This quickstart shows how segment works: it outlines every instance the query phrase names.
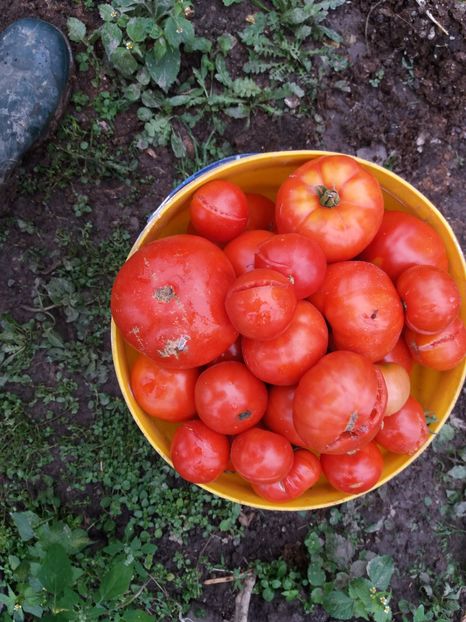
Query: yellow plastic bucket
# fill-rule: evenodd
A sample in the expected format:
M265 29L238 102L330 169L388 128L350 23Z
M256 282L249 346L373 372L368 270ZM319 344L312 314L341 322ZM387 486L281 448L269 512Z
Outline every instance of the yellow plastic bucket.
M216 179L226 179L239 185L247 192L260 193L274 199L279 186L292 171L307 161L330 153L319 151L286 151L234 157L209 166L192 177L174 191L156 211L134 245L130 254L155 239L186 232L189 218L188 205L195 190L207 182ZM462 317L466 320L466 265L459 245L449 224L429 200L408 183L390 171L367 161L357 158L358 162L373 174L381 184L385 202L385 209L405 211L423 219L435 229L444 241L449 259L450 271L460 290L463 302ZM412 456L408 456L385 453L385 465L381 479L374 488L382 485L406 468L423 452L446 421L460 393L466 374L466 360L448 372L439 372L415 365L411 375L413 395L420 401L424 408L435 415L436 421L429 427L433 433L428 443ZM269 510L310 510L336 505L359 496L340 492L332 488L323 477L315 486L298 499L282 504L270 502L258 497L247 483L235 474L224 474L213 483L201 487L214 494L234 502ZM170 444L176 425L149 417L136 403L130 387L130 371L137 353L125 343L112 319L111 331L113 360L120 388L130 411L144 435L158 453L171 465L169 456Z

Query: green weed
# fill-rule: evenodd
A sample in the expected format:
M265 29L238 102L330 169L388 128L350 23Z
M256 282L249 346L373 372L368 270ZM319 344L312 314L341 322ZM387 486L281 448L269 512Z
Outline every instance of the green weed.
M222 34L215 43L197 35L191 20L193 12L190 2L167 0L160 3L135 0L114 0L109 4L99 4L99 12L104 24L88 36L85 24L73 18L67 22L71 38L88 48L90 41L101 40L108 62L120 79L122 96L130 103L139 103L138 117L144 129L135 137L138 148L170 146L175 157L183 161L178 168L186 171L188 159L195 161L199 156L192 151L205 142L205 136L200 139L194 134L201 119L207 126L211 143L222 145L226 119L244 119L246 124L257 110L273 116L288 110L298 113L307 110L315 96L319 81L324 73L343 70L346 61L335 51L341 37L323 24L329 12L342 4L343 0L304 5L298 0L273 0L271 9L259 2L261 11L251 16L249 25L236 37L228 33ZM240 45L249 59L243 66L243 73L233 78L228 65L228 57L234 45ZM182 59L190 64L189 75L182 70ZM336 81L337 88L347 88L343 81ZM215 149L211 156L219 155Z
M63 120L59 128L56 140L49 142L47 149L46 163L35 165L21 180L21 187L23 192L30 195L41 193L46 200L56 188L63 188L70 184L73 180L78 179L83 183L88 183L92 180L97 184L102 179L109 177L125 179L136 169L137 161L133 159L129 161L124 159L122 150L114 150L108 142L100 138L101 130L97 124L93 123L89 129L83 128L77 118L72 115L67 115Z

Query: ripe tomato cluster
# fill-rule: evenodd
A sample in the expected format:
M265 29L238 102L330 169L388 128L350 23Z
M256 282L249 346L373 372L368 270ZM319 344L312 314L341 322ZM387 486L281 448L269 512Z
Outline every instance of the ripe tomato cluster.
M413 454L428 440L429 432L422 406L411 394L410 374L413 362L441 371L454 368L466 356L466 329L459 315L460 293L449 272L445 246L436 231L422 220L400 211L384 211L383 193L377 180L349 156L325 156L305 164L292 173L280 187L274 203L265 196L245 193L239 186L225 180L210 181L193 193L190 205L190 233L161 238L136 251L121 268L112 290L111 313L125 340L140 353L131 370L131 387L136 401L149 416L179 423L171 444L171 459L176 470L191 483L210 483L226 471L233 471L250 483L257 496L280 503L300 496L324 476L332 487L347 493L361 493L373 487L381 477L384 461L380 448L399 454Z

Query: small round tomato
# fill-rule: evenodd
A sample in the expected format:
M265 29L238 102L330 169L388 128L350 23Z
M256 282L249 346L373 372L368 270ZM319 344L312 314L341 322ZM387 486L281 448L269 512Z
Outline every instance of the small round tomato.
M410 375L412 368L413 364L413 360L409 350L403 337L401 335L395 346L390 352L381 359L380 363L395 363L402 366Z
M382 221L384 209L383 197L378 180L354 159L344 155L330 155L313 160L303 165L291 174L279 189L276 202L276 222L279 233L295 232L304 234L309 233L315 237L330 262L352 259L365 248L374 237Z
M236 277L230 261L218 247L202 237L184 234L180 234L156 240L136 251L121 268L114 282L111 297L111 308L113 319L126 341L138 351L148 356L163 367L175 369L197 368L219 355L237 339L238 334L229 320L224 307L225 295Z
M290 442L280 435L270 431L255 427L245 431L234 438L231 448L231 459L236 472L245 479L254 483L270 483L283 479L290 470L293 464L293 451Z
M407 326L415 332L429 334L436 333L447 327L459 312L461 301L459 291L453 278L446 272L431 266L417 265L407 269L398 277L396 286L405 310L405 321Z
M270 231L274 231L275 227L275 203L261 194L247 193L246 194L249 210L249 218L247 226L247 230L262 229Z
M326 277L320 290L324 314L331 326L336 348L353 351L363 355L374 361L378 361L393 349L401 334L404 320L402 306L396 290L389 278L381 269L372 264L359 261L338 262L328 266Z
M334 454L341 454L358 449L372 440L380 428L386 407L387 393L382 374L367 358L353 352L337 351L326 355L302 377L297 387L294 402L294 422L296 430L308 448L319 453Z
M368 491L379 481L383 470L383 458L381 453L375 443L370 443L363 448L350 454L340 455L321 455L320 459L323 472L331 485L338 490L348 493L356 494Z
M227 256L230 260L234 268L237 275L252 271L255 267L255 256L259 246L266 240L271 238L275 235L269 231L261 230L250 230L243 233L231 241L225 246L224 251Z
M294 285L295 292L298 299L306 298L318 290L324 279L327 266L325 255L317 242L309 236L293 233L289 233L274 236L260 244L255 257L255 268L266 268L278 271L288 277Z
M430 225L412 215L398 211L384 211L382 223L374 239L361 254L361 259L374 263L387 273L394 282L408 268L417 264L434 266L442 270L448 271L448 260L442 239Z
M283 332L290 323L293 316L297 301L292 284L288 278L273 270L256 270L240 275L228 290L225 300L225 307L229 318L234 327L244 336L260 340L274 338Z
M253 374L265 382L271 384L283 386L296 384L304 373L324 355L327 349L328 341L328 330L324 319L319 311L310 303L306 301L299 301L296 307L295 313L290 324L283 334L271 340L265 341L243 338L242 343L243 357L246 364Z
M440 371L444 371L452 369L462 361L466 355L466 330L463 322L461 318L457 316L447 327L438 333L429 335L417 333L408 329L405 334L405 338L408 346L415 361L424 366Z
M132 368L130 384L135 398L140 407L148 414L154 417L170 421L181 421L193 417L195 413L194 394L195 385L199 375L198 369L178 370L170 370L161 367L144 355L139 355Z
M213 365L221 362L230 361L236 361L241 362L243 361L241 343L241 337L240 337L221 354L210 362L209 361L209 365Z
M190 420L180 425L177 429L173 438L170 452L173 465L177 472L186 480L193 483L207 483L213 481L223 473L228 465L230 444L227 437L212 430L199 420Z
M217 432L229 435L238 434L258 423L264 414L267 406L268 395L265 385L252 374L244 364L233 361L226 361L210 367L203 372L199 377L195 387L195 404L198 415L205 424Z
M269 393L269 398L266 412L262 421L271 430L282 435L286 438L294 445L302 447L306 447L305 443L299 436L294 425L293 414L293 405L296 388L296 386L271 386Z
M270 501L274 501L285 502L299 497L310 488L315 485L319 479L322 471L319 459L310 452L303 449L295 452L294 455L293 465L287 475L281 480L277 482L265 484L252 484L253 490L260 496Z
M389 451L398 454L412 454L425 444L430 435L422 406L412 397L409 398L402 408L391 416L384 419L383 426L375 438L376 442Z
M387 390L387 403L384 415L389 416L398 411L406 402L410 395L411 387L410 378L405 368L395 363L384 363L375 365L382 372Z
M226 180L215 180L206 183L195 191L190 204L190 218L195 230L201 235L214 242L226 243L245 231L249 216L249 210L246 196L239 186Z

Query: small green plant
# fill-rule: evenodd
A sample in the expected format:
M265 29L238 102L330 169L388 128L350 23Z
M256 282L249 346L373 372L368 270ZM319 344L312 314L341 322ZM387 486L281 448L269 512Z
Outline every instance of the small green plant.
M403 54L401 61L402 68L406 70L407 74L406 84L411 87L414 85L415 78L414 69L414 64L413 60Z
M262 11L251 16L250 24L238 35L248 51L249 59L242 67L247 74L264 74L272 84L286 84L292 91L285 100L287 107L294 110L307 105L315 98L320 78L329 71L340 71L346 67L346 60L337 53L334 46L338 46L341 39L338 33L327 27L323 23L329 12L344 3L344 0L336 0L320 3L303 3L298 0L272 0L272 9L268 9L262 3L258 3ZM314 62L316 58L320 59L318 69Z
M76 217L80 218L84 215L92 212L92 208L88 204L88 195L76 194L76 200L73 206L73 210Z
M99 81L99 76L100 62L94 50L94 44L98 37L97 33L93 32L88 36L85 24L80 20L71 16L67 21L68 31L68 36L71 41L82 44L85 50L77 53L75 57L80 71L87 71L91 65L95 70L95 77L93 81L93 85L97 85Z
M393 559L389 556L362 551L356 556L356 548L350 540L335 532L328 523L322 523L319 527L310 530L304 542L309 560L306 574L290 567L283 559L275 560L270 563L256 562L254 569L258 578L256 590L261 594L264 600L271 601L279 594L287 600L300 600L306 612L312 611L316 605L321 605L334 620L351 620L357 618L379 622L389 622L393 619L390 605L391 595L389 588L394 569Z
M113 542L93 556L85 556L80 553L92 543L84 530L69 527L66 523L42 521L34 512L21 512L10 515L24 544L21 559L16 555L10 555L3 568L8 581L5 592L0 595L0 603L4 606L14 622L23 622L26 613L34 617L65 622L85 619L135 622L150 622L154 618L143 609L138 609L133 604L147 587L151 580L149 572L153 565L153 557L156 547L149 543L143 544L136 538L127 546L118 542ZM0 620L7 620L3 614Z
M383 68L379 68L373 75L369 80L369 84L375 88L377 88L380 84L384 76L385 72Z

